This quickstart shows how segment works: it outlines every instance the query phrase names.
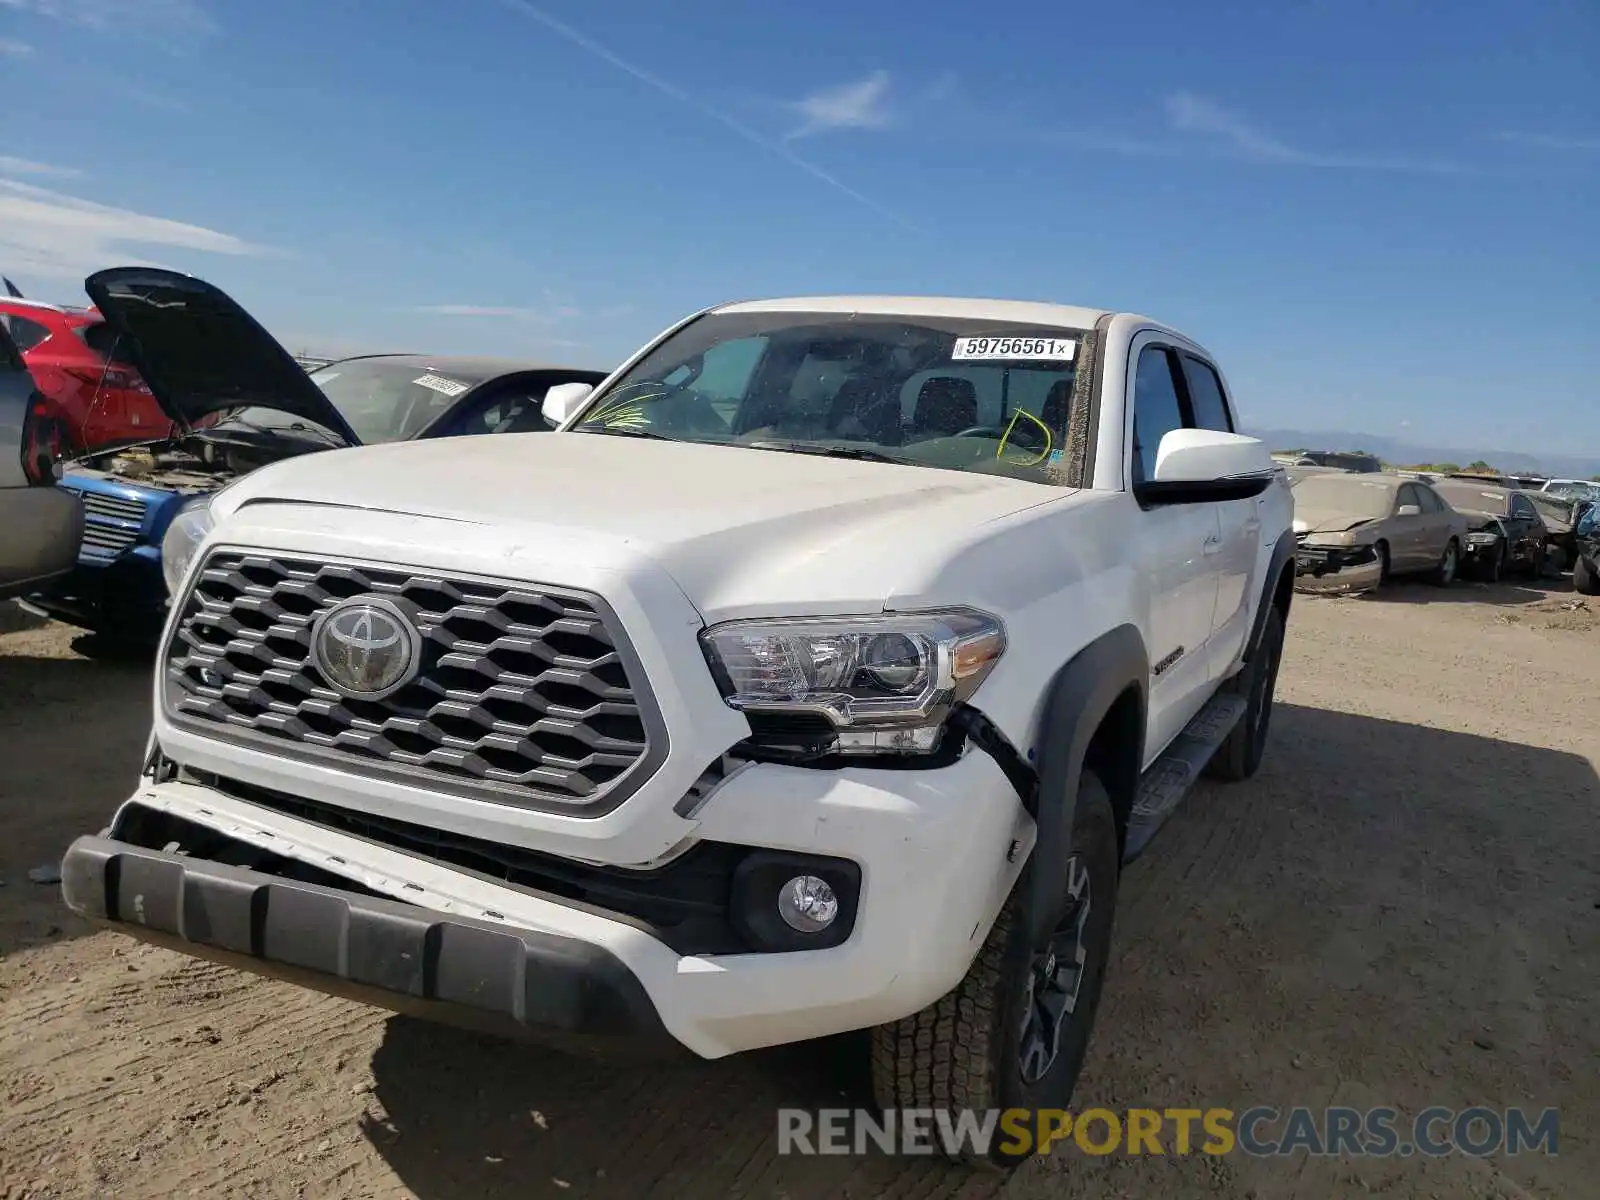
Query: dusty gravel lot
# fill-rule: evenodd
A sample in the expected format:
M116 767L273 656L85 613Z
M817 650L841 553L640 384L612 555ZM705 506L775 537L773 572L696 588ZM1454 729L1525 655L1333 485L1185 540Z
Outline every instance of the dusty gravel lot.
M1493 1160L1093 1159L1073 1153L1027 1166L1008 1183L887 1159L778 1159L774 1107L841 1104L856 1087L850 1040L687 1067L614 1068L472 1038L153 950L78 922L26 870L57 858L72 836L99 828L131 784L145 736L148 670L88 660L70 631L0 610L0 1197L302 1196L461 1197L1164 1197L1593 1197L1600 1172L1600 720L1600 601L1573 611L1567 589L1462 586L1444 593L1418 585L1365 600L1300 599L1292 621L1271 750L1257 780L1231 788L1205 784L1126 877L1107 992L1077 1106L1345 1105L1560 1106L1562 1153Z

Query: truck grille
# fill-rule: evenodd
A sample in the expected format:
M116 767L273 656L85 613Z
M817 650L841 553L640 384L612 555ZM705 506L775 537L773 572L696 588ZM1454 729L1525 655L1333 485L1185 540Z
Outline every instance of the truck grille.
M165 652L165 707L176 723L220 737L332 762L346 770L395 776L408 783L533 807L600 815L625 799L665 756L665 735L651 696L637 685L643 671L600 597L564 588L345 562L325 563L232 550L216 550L197 574ZM320 614L355 596L381 596L397 605L420 633L421 664L415 677L393 694L377 701L346 698L326 685L311 657L312 624Z

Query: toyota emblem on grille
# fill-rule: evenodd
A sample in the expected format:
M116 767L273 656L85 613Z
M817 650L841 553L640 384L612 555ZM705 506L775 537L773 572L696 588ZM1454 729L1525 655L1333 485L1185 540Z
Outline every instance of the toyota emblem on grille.
M395 692L415 677L421 663L421 637L415 625L397 605L382 596L358 596L340 603L323 614L312 628L311 661L331 689L352 699L379 700Z

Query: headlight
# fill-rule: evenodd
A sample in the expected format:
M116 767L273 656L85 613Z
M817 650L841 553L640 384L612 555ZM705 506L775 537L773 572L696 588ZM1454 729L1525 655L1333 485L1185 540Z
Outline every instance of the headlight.
M750 716L787 714L819 723L828 744L817 749L845 754L928 753L937 749L949 711L973 694L1005 649L1004 629L995 618L973 610L961 609L874 617L734 621L702 632L702 646L727 703Z
M215 523L211 510L211 504L218 492L191 499L172 520L162 540L162 569L169 597L175 598L201 545Z
M1498 533L1491 531L1474 531L1468 533L1465 539L1468 544L1477 545L1485 545L1492 544L1500 539Z

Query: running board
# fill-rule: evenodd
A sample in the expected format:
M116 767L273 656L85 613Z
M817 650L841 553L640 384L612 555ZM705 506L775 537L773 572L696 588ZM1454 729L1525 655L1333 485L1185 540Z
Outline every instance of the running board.
M1246 712L1247 702L1243 695L1219 694L1211 699L1142 776L1128 826L1124 861L1130 861L1139 855L1188 794L1209 762Z

